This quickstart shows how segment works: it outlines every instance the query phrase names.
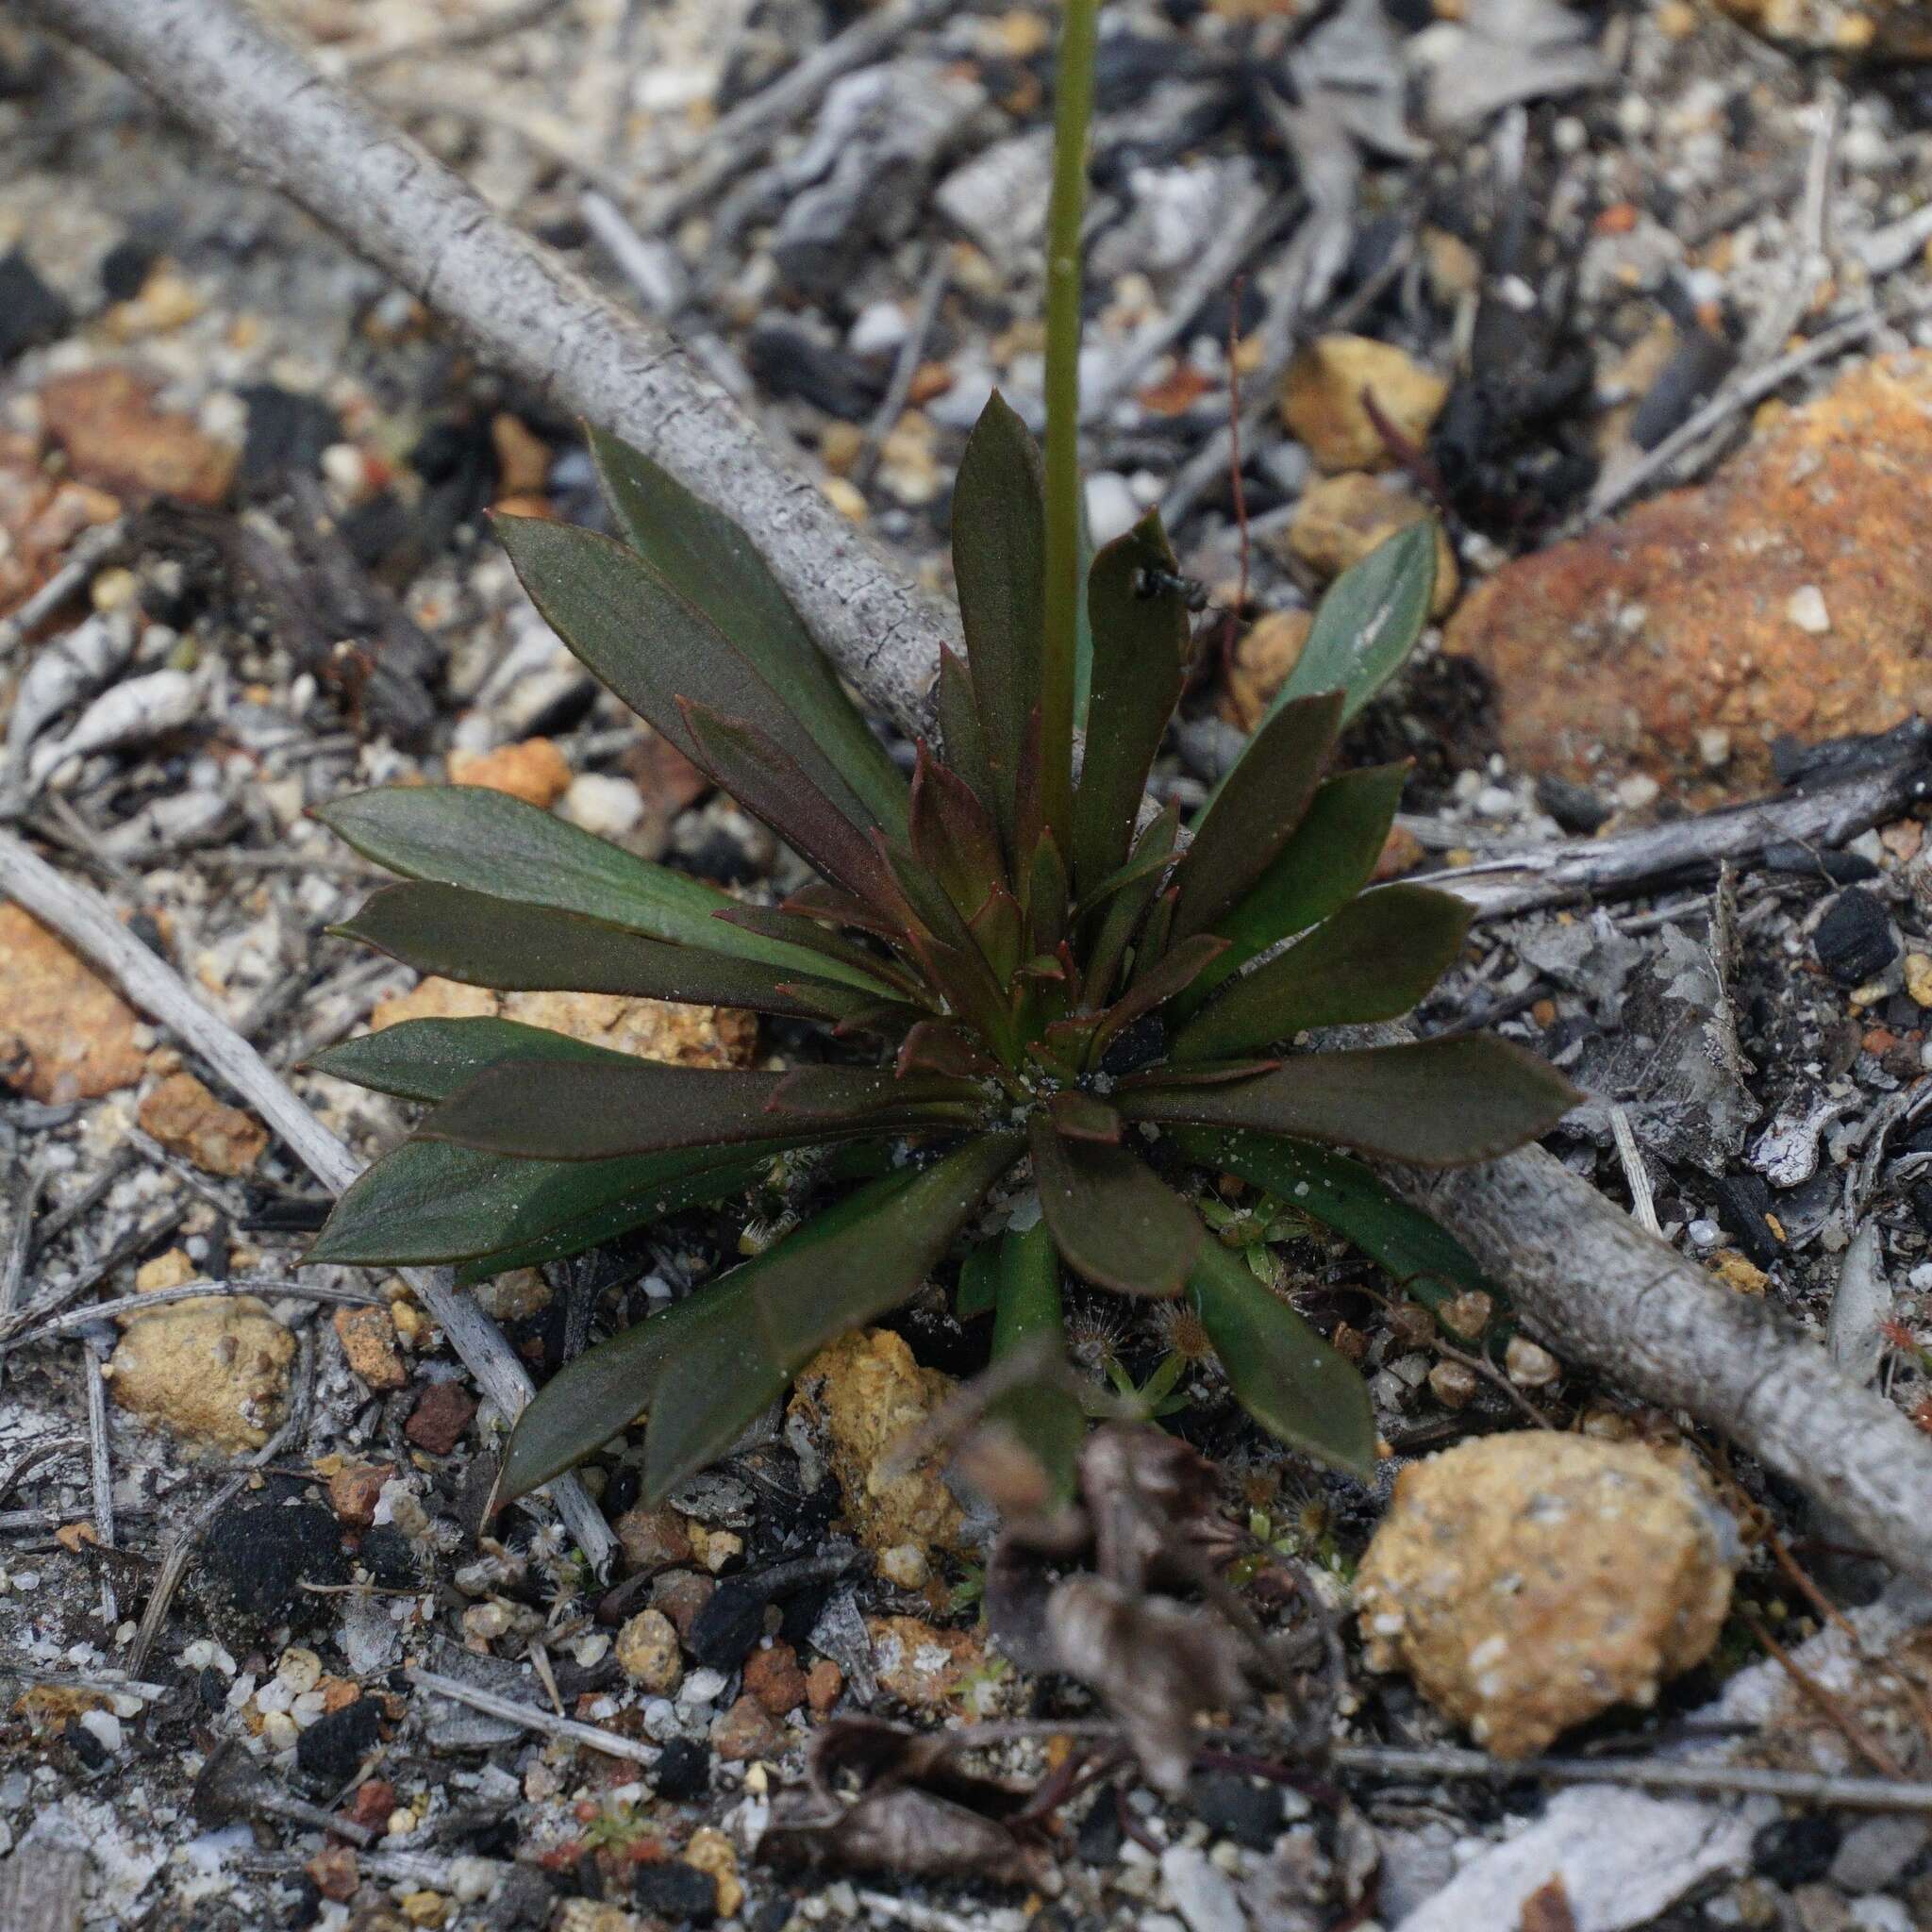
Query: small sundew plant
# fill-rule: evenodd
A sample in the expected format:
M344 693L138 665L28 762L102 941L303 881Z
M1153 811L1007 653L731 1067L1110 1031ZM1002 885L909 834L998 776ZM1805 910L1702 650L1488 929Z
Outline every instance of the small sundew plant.
M718 1280L576 1358L545 1387L515 1426L498 1491L507 1501L551 1478L647 1412L643 1490L654 1500L720 1454L826 1342L906 1301L965 1238L960 1312L992 1314L996 1357L1060 1331L1062 1271L1128 1297L1187 1297L1233 1393L1275 1436L1336 1465L1361 1471L1374 1456L1373 1416L1359 1376L1202 1221L1200 1174L1228 1172L1348 1237L1404 1280L1468 1286L1470 1257L1338 1147L1429 1166L1489 1158L1545 1132L1574 1099L1558 1074L1516 1046L1477 1035L1352 1051L1291 1051L1305 1031L1406 1013L1459 952L1468 914L1456 898L1407 884L1365 891L1401 794L1402 766L1324 774L1340 728L1412 648L1432 593L1433 531L1397 535L1335 586L1287 687L1184 838L1174 808L1142 822L1142 793L1188 668L1188 589L1155 517L1086 558L1076 458L1080 228L1095 4L1069 0L1049 228L1047 423L1043 460L1017 414L995 396L967 443L953 501L954 559L967 658L944 657L937 695L938 745L920 743L909 783L867 726L743 533L630 447L591 438L621 541L543 520L501 519L500 537L539 608L594 674L822 875L778 908L744 904L496 792L449 787L352 795L321 814L351 845L408 881L378 891L345 930L425 972L501 990L570 989L744 1008L827 1026L826 1058L779 1073L659 1065L498 1019L410 1022L329 1050L323 1070L429 1107L417 1130L344 1194L308 1258L385 1265L456 1260L469 1279L578 1253L691 1205L725 1199L765 1180L775 1156L809 1167L825 1206ZM1070 1482L1081 1406L1050 1380L1008 1391L1000 1408L1058 1486Z

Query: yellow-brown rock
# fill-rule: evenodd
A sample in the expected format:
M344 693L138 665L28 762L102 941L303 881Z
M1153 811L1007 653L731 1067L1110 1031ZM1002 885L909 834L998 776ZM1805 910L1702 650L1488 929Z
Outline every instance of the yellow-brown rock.
M1405 1469L1357 1579L1357 1603L1373 1669L1407 1671L1429 1700L1500 1757L1528 1757L1571 1727L1619 1703L1651 1704L1663 1682L1701 1661L1714 1645L1730 1604L1736 1532L1690 1468L1641 1444L1535 1430L1471 1441Z
M194 1075L181 1071L164 1077L143 1099L138 1112L139 1125L160 1144L212 1174L236 1177L251 1171L268 1145L268 1132L250 1115L222 1102Z
M1223 710L1227 721L1250 732L1257 725L1268 706L1294 668L1312 625L1312 613L1305 608L1267 611L1246 629L1237 643L1228 668Z
M237 1451L261 1446L279 1421L286 1404L290 1365L295 1351L294 1340L253 1297L208 1297L165 1306L131 1318L109 1363L108 1391L121 1407L188 1439Z
M398 1346L395 1326L387 1309L379 1307L346 1307L336 1309L332 1322L351 1370L374 1391L393 1392L407 1387L409 1375Z
M1584 535L1512 563L1465 597L1447 631L1446 648L1477 660L1499 684L1502 747L1518 768L1594 782L1644 772L1696 802L1758 792L1771 775L1770 742L1782 732L1808 741L1884 729L1932 707L1932 523L1924 512L1932 486L1932 353L1914 352L1867 360L1807 407L1783 413L1705 485L1667 494ZM1717 771L1700 756L1700 739L1716 730L1729 735L1730 760Z
M941 1628L909 1616L870 1616L864 1621L872 1642L874 1670L881 1689L911 1708L937 1710L948 1707L969 1688L968 1680L986 1667L986 1653L980 1640L971 1632Z
M667 1694L675 1690L682 1679L683 1668L677 1631L665 1615L655 1608L645 1608L627 1620L620 1628L614 1649L620 1666L629 1680L655 1694Z
M1396 458L1364 398L1373 397L1374 409L1400 438L1414 445L1424 444L1447 397L1450 385L1395 346L1352 334L1330 334L1316 339L1297 354L1283 378L1277 405L1285 425L1307 449L1317 466L1327 473L1391 467Z
M683 1853L684 1862L711 1877L716 1885L718 1916L729 1920L737 1915L744 1901L746 1891L738 1874L737 1854L731 1840L717 1826L700 1826L692 1835Z
M380 1002L371 1016L371 1027L377 1031L404 1021L427 1018L501 1017L553 1030L614 1050L681 1064L706 1066L748 1065L757 1050L757 1019L747 1012L602 994L549 991L500 993L432 976L423 980L410 992Z
M1298 500L1284 536L1287 551L1325 581L1333 580L1399 531L1430 516L1427 507L1407 490L1358 471L1316 480ZM1454 606L1461 584L1454 552L1439 524L1436 541L1437 572L1430 614L1440 619Z
M955 1386L943 1373L918 1366L903 1338L888 1330L858 1330L841 1338L813 1357L797 1379L791 1412L822 1422L846 1513L861 1541L876 1554L908 1543L922 1549L958 1547L963 1525L961 1511L941 1478L942 1458L928 1458L901 1474L887 1474L895 1451L904 1439L924 1424Z
M129 1085L141 1077L145 1058L133 1039L139 1016L62 941L14 905L0 905L0 1081L35 1100L57 1103L94 1098Z
M568 760L552 741L541 737L503 745L479 753L452 752L448 761L448 775L453 784L498 791L546 810L568 789L574 775Z

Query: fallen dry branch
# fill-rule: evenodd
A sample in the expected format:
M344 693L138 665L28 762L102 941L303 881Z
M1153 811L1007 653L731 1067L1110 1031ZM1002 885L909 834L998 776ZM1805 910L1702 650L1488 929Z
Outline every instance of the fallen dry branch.
M1427 883L1455 892L1475 907L1478 922L1590 899L1634 896L1668 885L1714 876L1720 863L1750 861L1777 844L1833 850L1870 827L1899 816L1932 794L1932 726L1916 718L1872 744L1874 763L1850 774L1795 793L1661 824L1606 839L1573 841L1433 874Z
M360 1173L360 1163L233 1028L199 1002L176 974L126 930L108 905L88 887L64 877L10 833L0 832L0 897L13 900L60 936L109 977L135 1007L169 1028L250 1105L313 1174L334 1193L344 1190ZM494 1324L470 1297L457 1291L449 1270L401 1270L403 1277L444 1332L465 1367L506 1417L515 1417L533 1392L528 1374ZM616 1546L602 1512L574 1476L552 1485L550 1492L577 1544L601 1573Z
M448 171L234 0L27 0L27 11L145 86L217 147L260 174L465 332L488 358L601 425L641 444L698 494L726 507L748 529L835 662L872 706L907 723L919 717L950 618L883 567L806 481L781 465L741 413L655 326L625 314L508 224ZM1836 1374L1822 1352L1759 1307L1723 1291L1548 1156L1532 1150L1480 1169L1397 1181L1462 1238L1514 1294L1527 1326L1646 1400L1686 1409L1795 1479L1908 1574L1932 1581L1932 1555L1919 1527L1932 1515L1932 1443L1887 1404ZM209 1058L337 1188L353 1175L349 1158L241 1041L203 1008L97 905L9 841L0 884L20 895ZM442 1281L425 1293L482 1383L512 1413L525 1381L497 1332ZM582 1491L568 1490L574 1529L608 1536Z
M696 370L661 326L618 308L534 240L525 236L350 86L326 77L309 55L237 0L26 0L25 14L107 60L232 160L265 179L465 334L488 360L574 412L643 448L687 487L743 523L824 650L871 703L909 728L921 726L941 643L957 638L950 617L937 602L885 568L847 519L774 452L727 393Z
M1478 1168L1429 1174L1391 1168L1384 1174L1401 1193L1452 1228L1486 1268L1507 1284L1524 1326L1569 1361L1592 1367L1652 1404L1684 1411L1724 1434L1807 1491L1851 1533L1907 1574L1932 1584L1932 1552L1922 1527L1932 1516L1932 1441L1878 1393L1859 1387L1834 1368L1824 1350L1761 1301L1738 1294L1666 1246L1548 1153L1533 1147Z

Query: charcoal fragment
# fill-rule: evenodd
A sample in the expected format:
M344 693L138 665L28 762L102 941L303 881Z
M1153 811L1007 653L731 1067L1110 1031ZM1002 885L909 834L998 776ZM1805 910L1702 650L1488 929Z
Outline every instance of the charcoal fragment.
M1825 972L1841 986L1854 989L1880 975L1899 957L1899 941L1884 904L1871 892L1856 886L1838 894L1813 934L1814 953Z
M364 1758L380 1741L378 1706L373 1697L364 1696L339 1709L323 1715L300 1734L296 1746L297 1770L319 1786L334 1790L357 1775Z
M1537 780L1536 792L1538 806L1566 832L1578 836L1591 836L1613 816L1614 805L1589 788L1554 775L1544 775Z
M28 349L63 335L73 320L68 303L43 281L25 256L16 249L0 258L0 365L5 365Z

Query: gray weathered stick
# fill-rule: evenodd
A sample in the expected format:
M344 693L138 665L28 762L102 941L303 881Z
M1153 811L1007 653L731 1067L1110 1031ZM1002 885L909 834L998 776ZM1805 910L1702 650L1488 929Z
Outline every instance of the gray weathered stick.
M132 936L92 890L56 872L13 835L0 830L0 898L10 898L54 930L108 975L136 1007L171 1029L243 1097L318 1179L334 1193L345 1190L360 1172L360 1164L240 1035L197 1000L175 972ZM533 1393L528 1374L492 1321L455 1287L450 1270L400 1270L412 1291L429 1310L475 1380L507 1417L516 1416ZM600 1510L575 1477L566 1477L549 1490L576 1542L601 1573L615 1551L615 1541Z
M641 447L684 485L745 525L827 656L874 705L908 728L922 728L941 642L956 641L956 625L941 606L884 567L848 520L774 452L729 396L695 370L659 325L617 308L544 247L509 225L474 191L347 85L327 78L306 52L237 0L25 0L25 13L92 52L141 85L222 153L266 179L469 337L485 358L577 414Z
M1807 1491L1872 1549L1914 1578L1932 1585L1932 1547L1923 1530L1932 1516L1932 1441L1880 1394L1856 1386L1833 1366L1824 1349L1762 1303L1724 1288L1615 1208L1597 1189L1534 1146L1478 1168L1434 1174L1390 1168L1382 1172L1398 1191L1452 1228L1482 1264L1507 1284L1525 1326L1567 1360L1596 1369L1645 1399L1713 1425Z

